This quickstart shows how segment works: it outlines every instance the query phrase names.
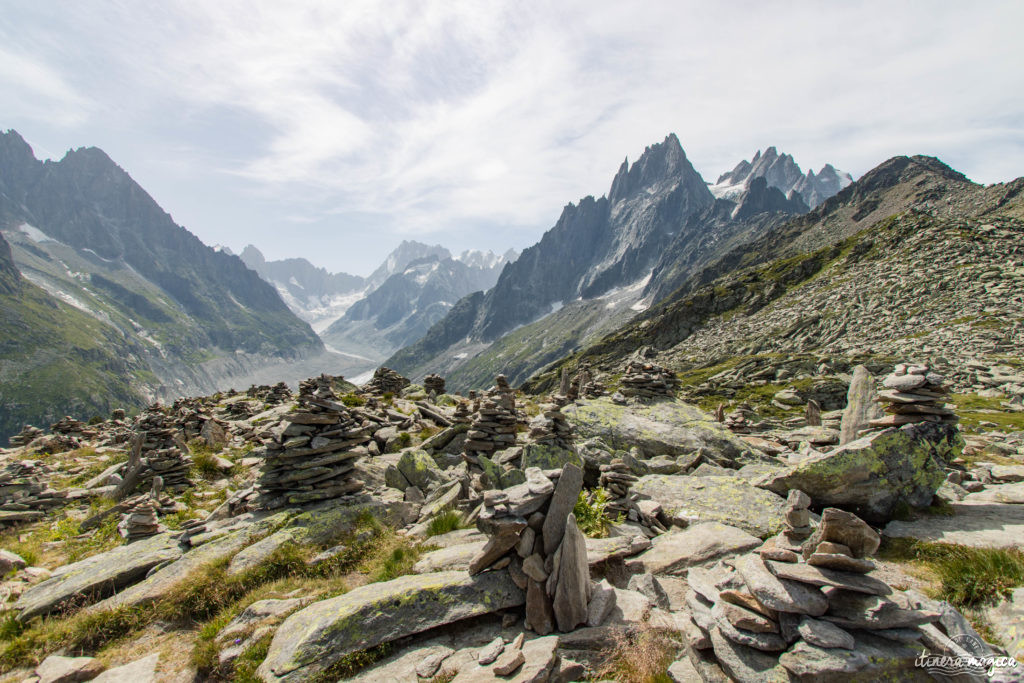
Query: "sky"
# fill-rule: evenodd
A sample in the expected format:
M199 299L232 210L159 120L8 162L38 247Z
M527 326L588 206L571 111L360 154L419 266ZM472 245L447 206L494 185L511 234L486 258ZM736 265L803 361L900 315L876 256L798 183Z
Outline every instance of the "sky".
M829 162L857 177L894 154L934 154L978 183L1005 182L1024 173L1024 2L856 2L518 1L400 0L377 1L163 0L158 3L0 0L0 129L16 129L42 158L59 159L70 147L99 146L136 179L173 218L207 243L239 250L252 242L269 258L302 257L331 270L366 275L404 238L442 244L453 250L522 248L535 243L570 201L605 194L620 163L675 132L696 169L709 181L767 145L792 154L805 171Z

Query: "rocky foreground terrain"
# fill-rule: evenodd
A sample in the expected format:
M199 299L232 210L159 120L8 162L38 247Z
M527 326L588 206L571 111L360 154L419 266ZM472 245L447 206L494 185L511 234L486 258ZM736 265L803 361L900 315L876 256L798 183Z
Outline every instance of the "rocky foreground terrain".
M328 375L302 381L297 395L282 384L157 405L130 419L121 410L102 422L64 418L46 430L27 426L0 455L0 563L4 568L0 671L8 681L565 681L984 680L979 667L944 669L922 654L988 657L997 681L1022 679L1010 656L1024 661L1024 436L1020 401L1024 376L1017 364L953 364L952 372L910 362L839 363L810 356L754 355L700 378L671 372L643 347L614 372L564 371L550 394L518 394L501 375L487 392L451 395L437 374L418 385L383 367L362 388Z

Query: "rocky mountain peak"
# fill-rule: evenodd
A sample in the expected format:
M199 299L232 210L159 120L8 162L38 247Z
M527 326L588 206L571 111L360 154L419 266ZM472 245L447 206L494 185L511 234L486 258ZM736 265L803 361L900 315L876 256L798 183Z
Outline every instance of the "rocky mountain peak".
M786 197L794 190L798 191L806 205L813 208L851 183L853 178L845 173L838 172L831 164L827 164L817 175L811 170L805 176L800 167L795 161L792 155L778 152L775 146L770 146L762 153L759 149L750 162L744 160L738 163L733 170L720 176L710 189L716 198L733 199L744 193L755 178L764 177L769 185L779 189Z
M700 196L705 188L703 180L690 163L675 133L670 133L663 142L648 146L640 157L631 167L628 163L628 159L624 161L614 179L608 195L609 202L614 204L643 191L674 182L678 182L691 189L692 193Z
M249 243L243 250L239 256L250 268L254 268L254 264L265 264L266 260L261 251L253 245Z
M403 272L411 261L429 256L436 256L441 259L452 257L450 251L441 245L429 245L413 240L405 240L390 253L383 262L367 279L367 283L370 288L377 287L392 275Z

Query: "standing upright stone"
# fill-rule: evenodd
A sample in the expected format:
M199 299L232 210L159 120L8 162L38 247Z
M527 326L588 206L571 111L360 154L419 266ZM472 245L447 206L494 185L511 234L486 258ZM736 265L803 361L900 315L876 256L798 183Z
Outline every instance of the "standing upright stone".
M583 470L574 464L568 463L564 467L556 485L543 526L544 555L553 555L563 538L568 519L576 503L583 486Z
M821 408L817 401L810 399L806 405L805 414L806 422L808 426L821 426Z
M853 376L848 390L847 405L842 417L840 439L840 446L856 439L860 430L868 428L871 420L881 418L884 414L876 401L878 397L872 376L863 365L859 365L854 368Z
M575 515L570 513L568 517L560 550L557 581L555 585L553 604L554 613L559 630L568 633L587 621L588 607L591 591L587 553L585 539L577 525Z

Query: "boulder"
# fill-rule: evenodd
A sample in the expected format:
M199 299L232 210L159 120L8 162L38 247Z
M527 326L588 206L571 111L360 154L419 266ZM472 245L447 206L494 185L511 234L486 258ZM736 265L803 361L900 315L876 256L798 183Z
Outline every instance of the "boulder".
M69 657L57 655L50 655L36 667L35 674L38 678L38 683L75 683L92 680L103 670L103 665L94 657Z
M891 521L883 528L882 535L891 538L911 538L917 540L947 543L977 547L989 547L1024 546L1024 506L1015 504L993 503L962 501L948 504L952 515L927 515L911 521Z
M724 460L740 464L768 460L765 456L735 436L712 416L689 404L675 400L665 400L647 404L619 405L607 397L579 401L562 410L576 431L577 440L598 438L613 449L626 450L636 446L644 457L687 454L702 448Z
M93 683L156 683L156 668L160 657L159 653L155 653L124 665L108 669L93 679Z
M562 469L564 465L571 463L580 468L584 467L582 457L574 451L550 444L538 443L531 443L523 446L522 463L522 470L531 467L537 467L544 470Z
M468 569L475 558L480 555L486 543L486 539L474 542L440 548L423 554L413 567L412 572L418 574L425 574L437 572L459 570L464 571Z
M411 486L417 486L422 492L426 492L446 479L432 457L422 450L412 450L403 452L396 465L399 472Z
M552 601L554 614L560 631L567 632L586 622L588 615L588 604L591 594L590 578L585 538L577 526L575 516L570 513L564 529L564 535L559 549L558 574Z
M449 623L521 605L525 602L525 595L512 581L507 572L490 572L471 577L464 572L443 572L431 574L405 576L391 581L366 585L340 596L317 602L289 616L277 630L258 674L264 681L294 681L307 680L323 671L348 654Z
M94 600L105 597L144 578L149 570L158 565L174 561L182 555L182 549L171 535L165 533L143 539L62 567L49 578L30 588L23 593L13 607L19 611L18 620L24 622L35 616L48 614L59 609L72 601L79 602L82 598Z
M994 631L1000 638L1005 646L1007 653L1019 662L1024 662L1024 588L1017 588L1012 591L1010 598L989 611L988 618Z
M648 475L639 479L631 489L642 498L654 500L662 505L663 511L673 522L681 526L713 521L734 526L762 539L781 531L784 527L785 499L774 493L754 486L741 478L725 476L691 477L672 475Z
M757 482L763 488L784 495L791 489L798 489L807 493L817 505L839 507L850 511L872 523L885 523L902 506L921 508L930 505L936 491L944 481L946 464L962 452L964 441L955 425L935 423L916 423L888 429L858 439L825 454L815 455L777 474L769 474Z
M723 556L740 553L758 546L762 543L758 538L741 529L716 522L697 524L684 530L672 531L657 537L651 548L627 562L627 567L632 571L664 575L685 575L689 567L706 563Z

